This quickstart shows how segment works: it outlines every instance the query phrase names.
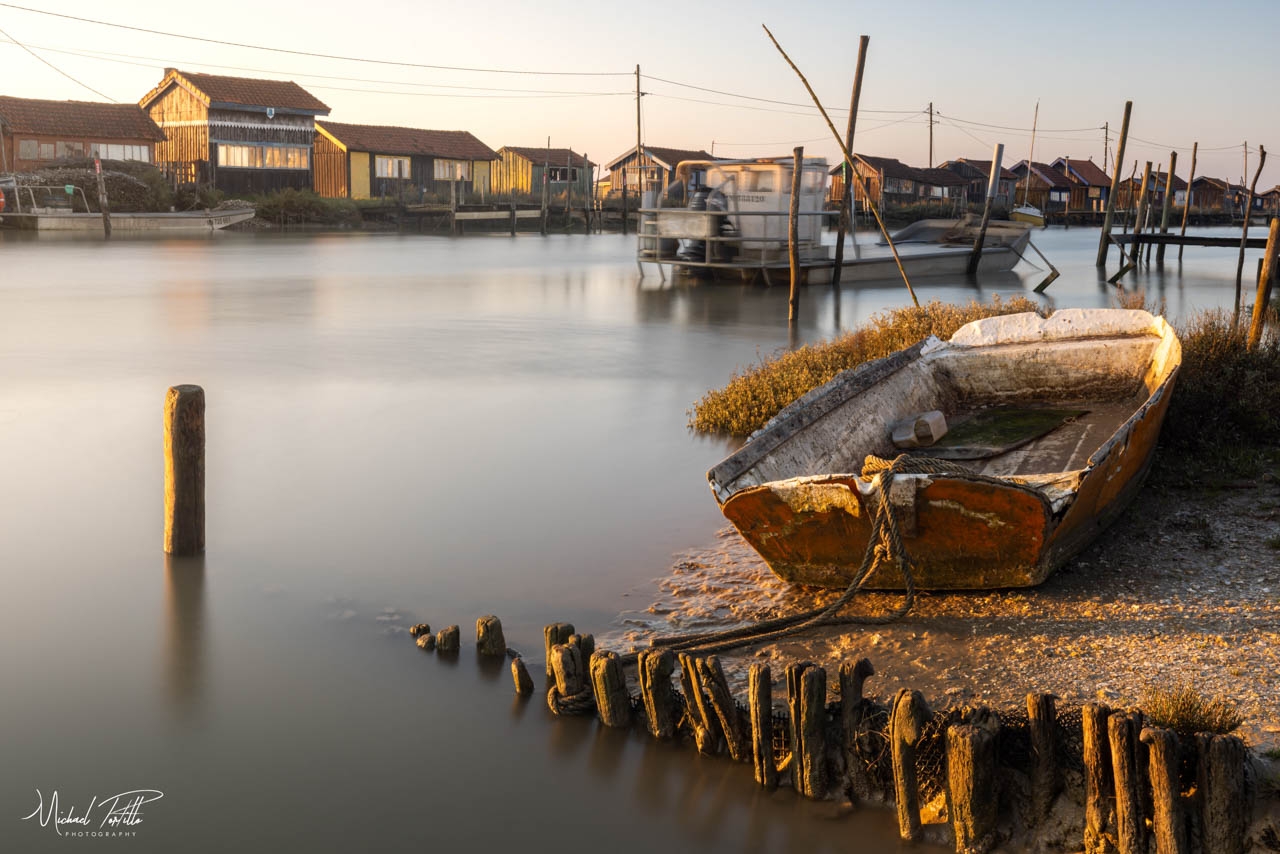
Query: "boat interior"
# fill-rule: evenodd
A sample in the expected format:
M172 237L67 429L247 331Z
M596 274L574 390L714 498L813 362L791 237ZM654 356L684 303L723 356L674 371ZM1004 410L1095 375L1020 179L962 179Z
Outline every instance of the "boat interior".
M955 459L956 465L982 475L1023 478L1034 484L1063 483L1065 474L1086 468L1089 460L1150 397L1181 360L1176 339L1161 319L1144 329L1087 337L983 343L1001 336L996 324L969 338L980 346L962 346L938 341L885 377L864 387L856 372L848 372L798 401L762 429L745 447L710 473L713 486L722 501L741 489L785 479L838 473L861 474L866 455L892 458L904 452ZM935 445L904 450L892 442L894 428L936 410L944 415L948 433Z

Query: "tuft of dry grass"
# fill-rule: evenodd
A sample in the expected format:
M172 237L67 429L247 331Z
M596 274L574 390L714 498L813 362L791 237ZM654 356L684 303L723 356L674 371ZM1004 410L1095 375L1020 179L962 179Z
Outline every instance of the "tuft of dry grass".
M689 412L689 426L701 432L746 436L755 431L790 403L843 371L902 350L931 335L946 339L967 322L993 316L1026 312L1045 313L1039 304L1021 296L1004 302L997 296L991 303L947 304L936 300L919 307L905 307L872 316L865 325L832 340L762 359L759 363L735 374L724 388L709 391Z
M1153 685L1146 688L1140 697L1139 705L1148 721L1158 726L1164 727L1185 735L1193 735L1200 732L1226 734L1238 729L1244 719L1233 702L1221 697L1205 698L1189 683L1180 683L1169 687Z

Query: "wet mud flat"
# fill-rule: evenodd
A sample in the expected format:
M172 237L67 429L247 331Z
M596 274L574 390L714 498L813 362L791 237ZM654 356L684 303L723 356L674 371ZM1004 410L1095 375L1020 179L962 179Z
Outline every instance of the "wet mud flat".
M1245 721L1238 734L1262 754L1280 747L1280 482L1273 471L1254 481L1211 492L1145 488L1127 513L1088 549L1038 588L974 593L921 593L907 618L889 625L822 628L776 642L721 655L733 689L743 690L749 664L763 660L778 668L805 659L834 670L842 662L869 657L877 673L866 685L867 696L887 702L901 688L920 690L935 708L984 705L997 710L1024 709L1028 692L1052 692L1067 706L1100 699L1114 707L1136 704L1147 687L1187 683L1206 696L1221 696L1236 703ZM680 555L670 573L651 588L631 594L653 599L647 610L623 613L610 644L644 646L653 635L721 629L817 607L837 598L839 591L799 587L780 581L732 528L725 528L712 546ZM892 593L858 595L847 613L882 613L900 600Z

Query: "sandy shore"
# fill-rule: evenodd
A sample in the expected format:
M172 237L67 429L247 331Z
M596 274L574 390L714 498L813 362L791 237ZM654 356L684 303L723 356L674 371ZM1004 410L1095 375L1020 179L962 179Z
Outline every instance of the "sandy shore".
M745 663L766 659L778 665L807 658L833 668L842 660L870 657L878 673L867 685L868 693L885 700L902 686L921 690L935 708L981 703L998 709L1023 708L1028 691L1049 691L1076 705L1098 697L1114 705L1136 705L1147 686L1189 682L1205 695L1226 697L1237 704L1246 721L1240 732L1251 746L1273 750L1280 746L1280 483L1273 471L1258 480L1211 492L1147 488L1119 522L1072 563L1036 589L970 594L921 594L908 618L890 625L823 629L790 640L722 655L738 693L745 691ZM778 580L733 529L724 529L713 546L681 555L668 576L630 595L652 602L646 609L622 614L610 646L644 645L652 635L726 627L815 607L836 597L838 592L792 587ZM851 613L883 612L898 600L886 594L867 594L853 605Z

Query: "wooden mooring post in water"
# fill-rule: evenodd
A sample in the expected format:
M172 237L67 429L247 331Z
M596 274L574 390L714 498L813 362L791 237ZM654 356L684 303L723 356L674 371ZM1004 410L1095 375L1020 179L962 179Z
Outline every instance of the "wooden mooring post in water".
M1258 165L1253 177L1246 197L1237 267L1235 287L1235 299L1232 324L1233 329L1237 326L1241 307L1242 281L1242 274L1251 216L1253 199L1255 195L1257 182L1266 160L1267 154L1264 147L1260 143Z
M802 272L800 266L798 229L800 192L802 181L804 147L800 146L793 149L794 161L788 221L788 257L790 272L790 285L788 319L790 324L796 322L799 308L799 289Z
M103 223L105 239L109 240L112 235L112 227L107 193L105 183L105 179L102 171L100 158L95 158L94 162L99 205Z
M839 288L842 274L846 229L853 237L856 258L856 226L852 214L854 173L853 164L845 159L842 163L842 173L844 177L844 189L838 217L837 233L831 283L833 287ZM845 147L852 150L862 82L869 36L861 35L859 42L859 47L845 140Z
M967 266L967 274L971 276L976 275L979 264L992 211L993 202L998 189L1004 145L996 144L993 151L992 163L981 222Z
M1121 165L1124 161L1133 101L1126 101L1124 111L1120 137L1118 142L1111 185L1109 189L1103 224L1099 240L1096 262L1096 267L1104 267L1106 263L1116 202L1121 182Z
M1170 151L1170 160L1166 177L1160 230L1160 234L1164 235L1168 233L1172 202L1175 192L1174 182L1177 159L1177 151ZM1162 266L1164 262L1165 250L1165 243L1160 243L1156 249L1156 261L1158 266Z
M1277 272L1277 262L1280 257L1280 219L1273 217L1270 221L1267 243L1257 283L1257 288L1247 343L1249 349L1255 349L1260 343L1270 305L1272 291Z
M163 548L166 553L183 556L201 554L205 548L205 398L203 389L196 385L176 385L167 390L164 407L164 468L165 510Z

